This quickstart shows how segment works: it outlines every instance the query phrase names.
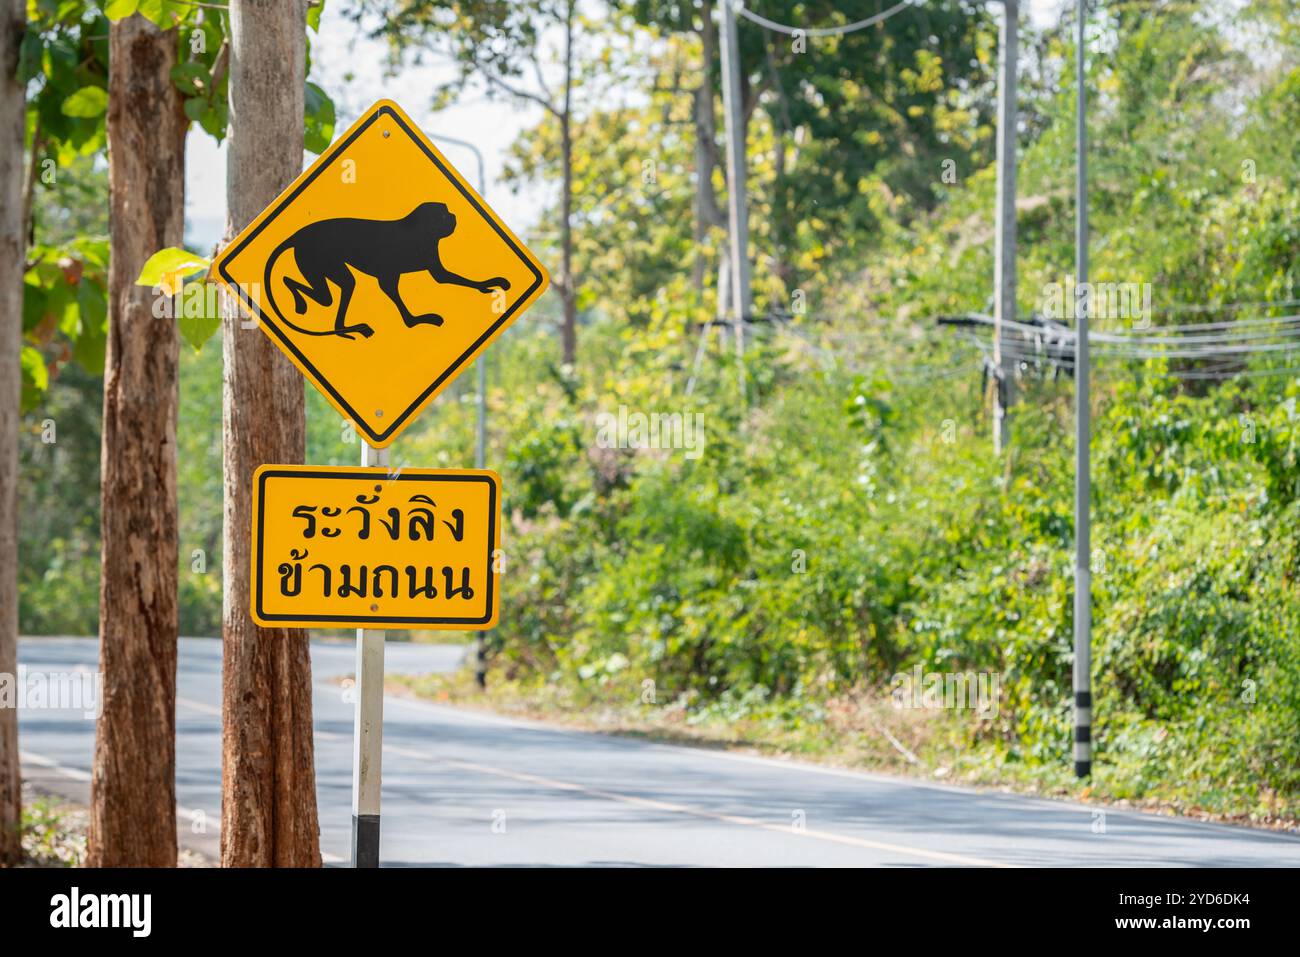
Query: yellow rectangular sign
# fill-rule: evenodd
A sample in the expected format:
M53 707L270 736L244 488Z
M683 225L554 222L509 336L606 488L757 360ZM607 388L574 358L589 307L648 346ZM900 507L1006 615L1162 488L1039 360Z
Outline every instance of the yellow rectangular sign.
M496 625L499 599L500 479L493 471L264 465L253 475L252 618L263 627L360 627L484 630Z

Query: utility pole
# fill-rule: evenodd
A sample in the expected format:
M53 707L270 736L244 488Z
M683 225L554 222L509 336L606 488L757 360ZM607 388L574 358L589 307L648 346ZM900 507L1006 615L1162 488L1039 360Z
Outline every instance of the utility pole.
M997 115L997 145L996 228L993 359L997 373L994 384L993 431L994 453L1000 455L1009 438L1009 409L1015 399L1017 361L1014 348L1008 348L1006 323L1016 321L1017 252L1016 229L1016 177L1018 16L1019 0L1003 0L1004 14L1000 32L1000 61Z
M482 353L476 361L477 369L475 466L478 470L485 468L486 445L486 423L487 353ZM477 166L477 187L480 197L484 195L486 182L484 157L480 149L472 142L441 134L431 134L431 138L453 144L472 151L475 157ZM486 688L486 636L484 632L476 632L474 641L475 677L478 688Z
M748 251L748 224L746 194L746 164L737 23L732 0L723 0L719 5L722 21L721 61L723 77L723 98L726 117L726 135L727 185L730 244L731 301L733 305L737 354L743 355L745 344L744 324L750 317L752 308Z
M1087 0L1077 0L1076 45L1077 116L1076 120L1077 156L1076 207L1076 323L1075 366L1076 403L1075 562L1073 686L1074 692L1074 760L1076 777L1085 778L1091 774L1091 681L1090 482L1090 383L1088 331L1091 297L1088 291L1088 229L1085 31Z

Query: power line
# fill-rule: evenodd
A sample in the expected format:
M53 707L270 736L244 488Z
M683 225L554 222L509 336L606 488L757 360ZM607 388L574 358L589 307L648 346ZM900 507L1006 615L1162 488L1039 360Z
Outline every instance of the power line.
M791 36L824 37L840 36L861 30L886 20L907 8L914 5L911 0L903 0L893 6L874 15L855 22L834 27L812 28L795 27L779 23L754 13L741 4L735 6L736 12L741 16L765 28Z
M1089 339L1090 347L1095 355L1139 360L1156 359L1203 359L1227 356L1248 356L1284 352L1300 351L1300 338L1287 342L1237 346L1227 345L1213 348L1197 349L1129 349L1091 345L1094 340ZM1018 344L1012 344L1003 348L1008 352L1022 358L1041 356L1038 352Z
M949 365L909 365L904 373L890 372L888 376L891 382L901 385L929 382L950 378L959 374L980 369L985 362L968 359ZM843 368L853 374L868 375L882 370L870 368L845 360L843 354L829 350L819 345L796 328L788 326L782 326L792 337L822 360Z
M1277 351L1264 345L1232 349L1237 343L1261 340L1300 338L1300 313L1286 316L1226 323L1111 331L1089 331L1088 342L1112 347L1110 351L1126 351L1137 353L1168 347L1172 351L1251 351ZM1074 329L1048 320L1041 322L1003 322L1005 326L1025 337L1036 339L1045 338L1071 342L1077 337ZM975 312L955 317L939 317L940 324L962 326L993 326L994 318ZM1222 330L1219 334L1203 335L1193 334L1197 329ZM1161 334L1161 330L1188 330L1170 335ZM1273 331L1260 331L1265 326L1278 327Z
M1160 371L1161 376L1179 380L1224 381L1229 379L1286 376L1300 374L1300 366L1290 365L1250 368L1243 366L1251 357L1260 356L1289 361L1300 351L1300 329L1295 326L1300 314L1253 321L1255 326L1269 324L1278 327L1273 331L1247 330L1234 335L1230 330L1219 336L1198 337L1181 335L1165 337L1151 337L1127 334L1089 333L1090 353L1102 360L1123 363L1179 360L1208 363L1211 367L1171 368ZM1048 364L1073 376L1075 372L1072 356L1076 330L1060 325L1016 322L1012 325L1023 334L1006 342L1003 350L1017 362ZM987 357L991 351L991 339L976 333L975 327L992 328L994 318L981 314L967 314L962 316L940 318L941 323L961 328L960 339L975 346Z
M1300 305L1300 299L1287 299L1285 300L1250 302L1240 302L1220 304L1179 303L1159 308L1154 311L1166 313L1189 312L1193 313L1202 312L1234 311L1238 309L1249 308L1288 307Z

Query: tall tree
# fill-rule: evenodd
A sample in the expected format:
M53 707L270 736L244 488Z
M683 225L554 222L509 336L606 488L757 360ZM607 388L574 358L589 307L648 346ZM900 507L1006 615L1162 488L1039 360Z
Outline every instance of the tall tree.
M19 80L19 49L25 29L23 0L2 0L0 7L0 676L17 674L18 593L17 510L19 408L21 400L22 307L25 240L23 232L23 163L25 132L25 88ZM0 865L15 865L21 857L21 785L17 735L17 712L10 702L0 702Z
M234 309L224 318L224 467L226 475L224 517L222 864L226 866L320 866L313 750L309 647L304 629L261 629L251 621L249 581L252 473L263 463L302 463L305 450L304 384L301 375L260 330L244 327ZM227 237L234 237L302 171L307 5L304 0L230 0L229 145L227 175Z
M137 14L110 26L108 124L110 214L109 332L105 364L101 475L102 566L100 596L101 669L105 677L103 714L97 723L87 861L90 866L175 866L177 851L175 816L175 689L178 628L178 556L175 449L178 396L178 337L174 324L154 321L152 294L134 281L154 249L181 242L183 232L185 139L188 121L171 75L177 60L178 36Z

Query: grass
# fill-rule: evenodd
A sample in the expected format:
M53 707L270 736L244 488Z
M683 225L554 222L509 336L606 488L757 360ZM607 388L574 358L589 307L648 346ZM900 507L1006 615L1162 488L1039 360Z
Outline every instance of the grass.
M25 800L22 814L24 866L45 868L82 866L86 851L86 834L90 816L86 808L53 796L41 795Z
M90 811L86 806L56 795L38 793L26 781L23 786L24 797L22 814L24 867L43 868L85 867ZM212 867L212 862L194 850L181 848L178 857L178 867Z

